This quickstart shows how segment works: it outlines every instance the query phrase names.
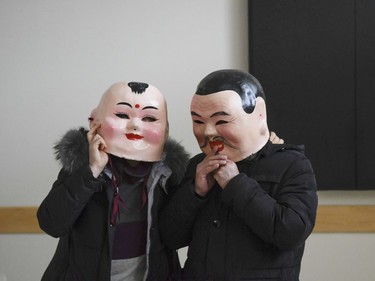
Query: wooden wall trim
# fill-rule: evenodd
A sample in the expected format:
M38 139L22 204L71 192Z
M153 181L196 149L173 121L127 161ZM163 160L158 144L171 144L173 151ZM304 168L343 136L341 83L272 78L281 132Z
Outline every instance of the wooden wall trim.
M359 232L357 233L375 232L375 205L320 205L318 209L316 225L314 231L315 232L328 233L333 232L352 233Z
M319 205L318 210L317 219L314 233L375 233L375 205ZM44 233L39 227L36 215L37 207L30 206L32 207L0 207L0 234L22 234Z
M30 206L31 207L0 207L0 234L23 233L43 233L39 226L37 219L36 214L38 207L34 207Z

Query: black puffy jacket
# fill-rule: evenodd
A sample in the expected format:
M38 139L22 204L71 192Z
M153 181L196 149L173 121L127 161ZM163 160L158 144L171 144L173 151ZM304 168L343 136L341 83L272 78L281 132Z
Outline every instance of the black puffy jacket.
M184 267L185 280L226 280L230 281L259 280L275 280L294 281L299 280L300 267L305 241L312 231L315 223L317 204L316 183L314 173L308 159L299 151L302 147L286 145L275 145L268 143L258 154L255 159L246 159L236 163L241 173L231 179L224 191L216 184L206 198L202 198L193 193L196 166L206 157L201 153L190 160L184 182L170 202L162 212L160 228L162 235L169 247L177 249L189 245L187 260Z
M94 178L88 164L88 145L86 137L87 131L82 128L80 130L69 130L55 147L57 157L63 166L51 190L40 206L37 214L40 227L48 234L59 239L58 245L53 258L44 274L42 281L109 281L111 266L111 246L114 230L109 221L110 208L112 198L108 197L106 189L111 187L108 179L104 176L99 179ZM147 247L148 271L147 280L167 280L179 266L178 256L175 250L168 249L161 240L158 228L158 216L160 207L168 200L174 188L182 179L188 159L188 155L180 145L172 140L168 140L165 146L165 158L161 161L154 163L150 182L148 206L149 226Z

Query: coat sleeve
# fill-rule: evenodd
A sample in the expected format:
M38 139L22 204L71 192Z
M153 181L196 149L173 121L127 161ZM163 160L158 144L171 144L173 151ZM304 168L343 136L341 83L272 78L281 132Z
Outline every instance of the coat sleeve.
M200 198L194 194L193 189L194 187L191 181L189 181L184 183L172 197L167 205L163 209L159 218L160 222L159 229L163 240L168 247L172 249L178 249L187 246L190 242L195 221L200 211L206 204L206 199Z
M203 158L200 154L189 161L185 175L180 185L176 187L176 191L167 204L163 208L160 214L159 221L159 229L163 240L167 246L173 249L178 249L187 246L190 242L196 218L199 214L202 208L206 206L208 200L194 193L194 182L196 166Z
M318 201L316 190L316 184L315 177L310 162L304 155L301 154L288 165L281 165L283 168L281 182L268 183L274 191L269 194L261 187L261 183L243 173L241 173L232 179L222 193L222 199L262 240L284 250L288 250L301 245L305 241L312 231L315 223L317 205Z
M62 170L60 172L50 191L39 207L37 212L37 216L40 228L48 234L54 237L60 237L66 234L71 228L95 192L100 191L101 187L101 181L93 177L92 173L89 167L85 166L75 173L70 175L66 171Z

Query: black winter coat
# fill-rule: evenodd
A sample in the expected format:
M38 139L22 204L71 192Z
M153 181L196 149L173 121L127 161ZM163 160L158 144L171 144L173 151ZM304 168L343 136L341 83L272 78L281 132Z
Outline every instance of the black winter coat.
M258 154L255 159L246 159L237 163L240 173L231 180L223 191L217 184L204 199L193 193L196 166L205 158L201 153L190 160L184 182L171 201L163 211L160 220L160 229L163 237L169 247L177 249L189 245L187 260L184 267L185 280L226 280L230 281L259 280L275 280L294 281L298 280L305 241L312 231L315 223L317 204L316 183L314 173L308 159L295 147L288 145L275 145L268 143Z
M57 157L61 162L63 166L51 190L40 206L37 214L40 226L49 235L60 238L53 258L44 274L42 281L110 281L111 253L114 229L109 223L110 209L112 198L108 198L106 189L111 187L108 179L102 175L100 179L94 178L88 164L88 145L86 137L87 131L82 129L68 131L61 141L55 146ZM179 266L178 256L175 250L169 250L161 240L158 228L158 216L160 207L168 200L173 191L173 187L177 185L183 176L188 158L187 154L181 146L172 140L168 140L165 149L166 156L164 160L154 163L153 174L154 191L149 194L148 206L149 210L149 225L147 249L148 267L147 280L166 280Z

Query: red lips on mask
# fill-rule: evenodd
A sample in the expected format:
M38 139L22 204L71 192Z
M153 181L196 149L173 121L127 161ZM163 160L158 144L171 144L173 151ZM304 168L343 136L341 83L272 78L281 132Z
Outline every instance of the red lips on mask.
M216 147L217 151L218 152L219 152L223 150L224 148L224 142L222 141L210 141L209 144L211 149L215 149Z
M137 134L129 133L125 135L127 136L126 137L130 140L139 140L143 138L144 137Z

